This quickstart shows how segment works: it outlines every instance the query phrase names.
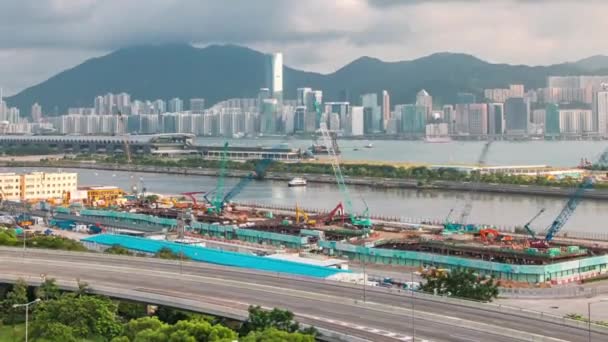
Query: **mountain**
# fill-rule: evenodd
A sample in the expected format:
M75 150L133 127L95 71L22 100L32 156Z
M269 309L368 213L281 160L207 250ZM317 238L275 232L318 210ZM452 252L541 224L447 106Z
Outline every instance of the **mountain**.
M596 55L578 61L574 64L580 68L584 70L589 71L603 70L608 69L608 56L602 55Z
M266 55L248 48L231 45L214 45L199 49L184 43L152 46L139 46L122 49L101 57L91 59L73 68L60 73L7 99L10 105L19 107L24 115L28 115L33 102L41 103L46 114L65 113L68 107L92 107L95 96L110 92L114 93L125 92L130 93L133 99L160 99L204 97L209 105L225 99L239 97L256 97L259 88L265 86L265 67ZM341 94L349 93L351 102L358 103L360 94L388 90L393 104L413 102L418 91L425 88L438 103L454 103L458 92L482 93L484 88L505 87L511 83L522 83L528 88L539 88L545 85L546 77L552 75L573 75L590 73L587 67L591 64L596 65L597 58L577 63L567 63L548 66L536 66L492 64L466 54L439 53L410 61L386 62L370 57L362 57L329 74L306 72L288 67L284 67L284 98L296 98L296 88L301 87L310 87L323 90L325 101L339 100Z

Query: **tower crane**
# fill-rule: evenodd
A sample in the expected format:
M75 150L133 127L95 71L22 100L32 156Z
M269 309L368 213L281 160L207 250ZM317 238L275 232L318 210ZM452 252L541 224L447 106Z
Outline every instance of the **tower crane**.
M327 150L338 186L343 196L347 213L345 214L349 215L350 221L353 225L367 229L371 227L371 221L369 217L369 209L367 206L361 217L357 217L354 212L352 201L348 190L346 186L337 155L335 151L331 136L327 128L327 124L321 120L321 112L320 105L315 99L314 104L315 110L320 123L320 127L319 129L323 139L323 142Z

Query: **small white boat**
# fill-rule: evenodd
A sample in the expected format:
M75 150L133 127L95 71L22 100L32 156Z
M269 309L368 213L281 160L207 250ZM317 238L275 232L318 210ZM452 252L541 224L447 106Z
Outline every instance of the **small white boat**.
M366 148L373 148L373 144L372 143L368 143L365 147Z
M307 183L306 179L298 177L294 178L288 182L288 186L291 187L306 186L307 184Z

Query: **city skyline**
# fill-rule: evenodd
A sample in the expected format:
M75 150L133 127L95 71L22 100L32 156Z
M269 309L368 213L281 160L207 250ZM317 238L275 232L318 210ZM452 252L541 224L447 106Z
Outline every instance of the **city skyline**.
M217 43L228 43L248 46L268 53L281 50L286 54L285 64L305 70L328 73L359 56L370 56L388 61L409 60L437 52L446 51L467 53L491 62L515 64L544 65L576 60L599 54L607 54L600 32L605 32L608 24L600 17L608 7L608 3L594 0L572 2L564 1L536 1L504 0L484 2L462 0L408 1L361 0L343 1L312 1L295 5L288 2L266 0L253 3L242 1L228 5L215 1L180 1L170 2L150 1L143 6L138 2L88 0L76 3L59 1L28 1L5 3L0 19L12 31L20 33L3 35L0 39L0 72L3 76L1 83L7 95L13 94L83 60L133 45L186 42L201 46ZM252 17L267 17L273 20L248 20ZM492 41L492 49L488 48L487 41ZM168 25L155 25L167 21Z

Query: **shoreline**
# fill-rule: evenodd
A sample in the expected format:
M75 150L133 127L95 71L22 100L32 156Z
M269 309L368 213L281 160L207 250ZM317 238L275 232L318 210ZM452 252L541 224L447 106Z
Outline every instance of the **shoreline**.
M368 177L353 177L345 176L345 183L349 185L364 186L386 189L411 189L423 191L428 190L467 192L471 191L487 193L522 195L529 195L566 198L571 195L575 188L565 188L549 186L462 182L437 180L420 186L418 179L403 179ZM11 161L0 161L0 167L32 167L65 168L134 172L204 176L214 177L218 175L218 169L213 169L178 167L163 167L157 166L91 163L69 162ZM313 183L331 184L336 183L334 175L321 174L289 173L267 172L264 179L286 182L295 177L301 177L306 178L308 182ZM582 194L581 198L600 200L608 200L608 189L589 189ZM252 171L238 170L227 170L226 177L245 177Z

